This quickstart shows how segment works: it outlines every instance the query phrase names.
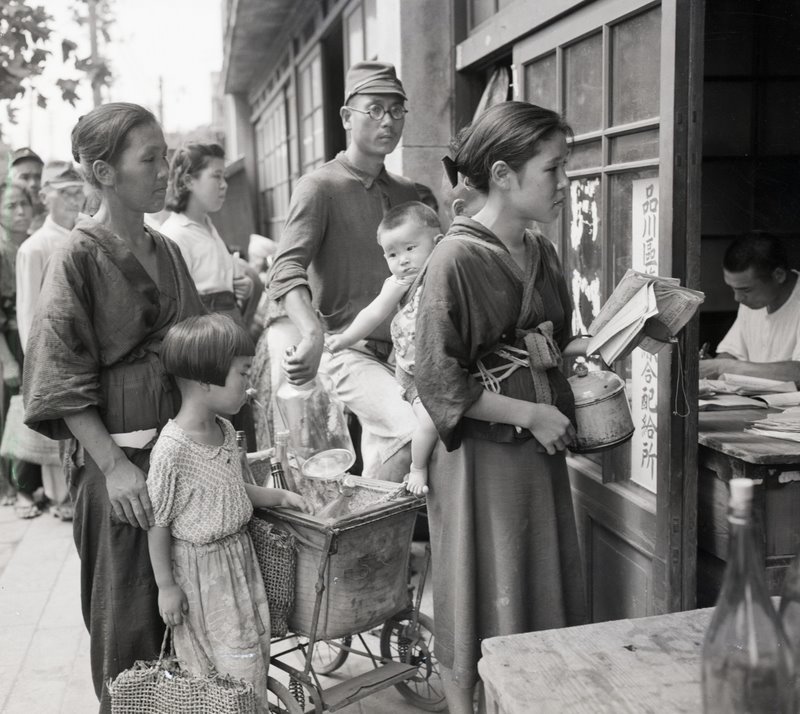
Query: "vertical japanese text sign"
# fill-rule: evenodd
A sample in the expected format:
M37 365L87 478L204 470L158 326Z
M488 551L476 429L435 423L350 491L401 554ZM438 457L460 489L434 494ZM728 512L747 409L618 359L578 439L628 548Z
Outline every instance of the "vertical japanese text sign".
M658 357L637 348L632 354L631 375L631 409L635 430L631 443L631 480L656 493L657 441L657 389ZM659 183L657 178L632 180L632 268L647 274L658 274Z

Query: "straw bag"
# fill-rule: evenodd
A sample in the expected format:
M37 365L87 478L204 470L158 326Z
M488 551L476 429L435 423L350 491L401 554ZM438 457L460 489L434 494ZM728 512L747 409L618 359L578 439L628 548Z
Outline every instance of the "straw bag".
M112 714L145 714L189 712L193 714L256 714L256 700L253 686L251 682L214 672L203 676L190 673L174 655L171 643L167 654L167 644L171 630L168 626L165 634L159 659L150 661L138 661L131 667L119 673L115 679L108 684Z
M294 600L297 546L295 537L287 532L276 529L273 525L253 515L249 523L249 530L264 583L269 606L271 626L271 638L284 637L288 631L288 620L294 604Z
M60 466L61 462L59 451L59 441L51 439L31 429L24 424L24 408L22 395L18 394L11 397L5 425L0 446L0 456L7 458L43 465Z

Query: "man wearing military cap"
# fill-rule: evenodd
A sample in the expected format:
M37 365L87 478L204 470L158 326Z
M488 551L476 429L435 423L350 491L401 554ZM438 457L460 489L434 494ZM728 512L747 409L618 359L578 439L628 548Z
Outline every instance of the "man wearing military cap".
M389 273L375 233L386 210L419 197L411 181L386 172L384 161L401 139L406 113L406 94L393 65L376 61L355 63L346 74L344 103L339 112L345 129L350 132L350 145L330 161L299 180L291 199L287 220L269 276L269 297L282 303L295 329L285 321L273 323L268 334L272 362L282 362L285 374L293 384L302 384L314 377L320 367L330 375L340 398L358 417L362 427L363 475L399 482L408 472L410 461L410 439L416 423L411 406L402 399L390 364L391 340L388 320L364 341L335 355L323 351L324 332L341 332L378 293ZM293 354L285 355L286 346L297 344Z
M29 231L29 236L43 224L46 213L46 209L41 202L39 196L44 162L30 147L21 147L11 152L9 159L9 172L11 180L23 183L27 186L33 202L34 215Z
M37 302L49 258L66 244L85 199L83 179L70 161L51 161L46 164L40 174L41 188L38 197L45 208L43 224L18 249L16 258L17 302L17 321L20 340L24 351L33 322ZM41 463L41 478L46 496L55 503L54 514L65 520L72 520L72 509L62 469L59 465L58 442L52 441L53 451L48 463Z

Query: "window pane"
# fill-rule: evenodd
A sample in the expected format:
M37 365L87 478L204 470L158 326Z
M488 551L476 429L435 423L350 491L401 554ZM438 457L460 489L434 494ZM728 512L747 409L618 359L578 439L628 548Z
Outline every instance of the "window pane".
M659 158L659 133L657 129L644 131L610 138L610 156L612 164Z
M573 144L570 148L570 156L568 161L567 170L578 170L602 166L602 147L600 139L594 141L577 144Z
M602 35L598 33L564 49L565 115L576 134L592 131L602 128Z
M496 11L496 0L469 0L470 18L470 29L472 29L492 16Z
M610 288L617 284L627 269L631 267L632 243L632 197L631 184L632 180L658 176L658 170L653 168L613 175L609 176L609 218L608 235L611 241L613 268L613 283Z
M602 263L601 220L602 202L601 183L598 177L576 179L570 182L570 216L568 248L564 260L564 267L575 310L573 317L573 334L588 334L588 328L599 310L601 299Z
M559 110L556 104L556 53L551 54L525 65L524 69L525 75L525 100L543 107Z
M611 65L612 79L612 126L658 116L659 112L660 68L660 35L661 17L660 6L626 20L612 27L612 61Z
M365 59L370 60L377 58L379 51L378 43L380 38L379 28L377 22L377 10L376 8L377 0L364 0L365 48Z

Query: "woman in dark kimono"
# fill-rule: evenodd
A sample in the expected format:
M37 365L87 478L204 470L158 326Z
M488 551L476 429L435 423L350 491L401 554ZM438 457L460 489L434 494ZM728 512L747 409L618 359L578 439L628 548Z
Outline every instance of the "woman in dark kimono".
M418 360L416 381L421 399L436 425L442 442L431 459L428 504L433 561L436 648L451 714L470 713L482 638L578 624L585 619L585 598L577 536L564 450L574 440L574 404L570 387L559 369L562 355L586 352L579 339L570 343L571 302L555 250L548 240L526 229L531 221L553 222L569 194L565 171L570 130L558 114L523 102L508 102L490 107L454 141L454 158L445 162L454 186L460 173L471 187L486 195L486 203L472 218L456 217L448 233L431 255L424 281L416 333Z
M134 104L113 103L100 106L81 118L72 133L73 157L80 162L85 178L102 198L95 217L77 222L67 247L52 257L49 263L28 344L23 381L27 425L53 438L72 438L67 465L75 504L74 537L81 560L82 610L91 639L92 676L102 712L111 711L105 683L136 660L157 658L164 630L157 603L157 590L150 564L146 532L154 519L145 484L151 446L159 429L177 412L180 394L159 363L162 336L176 321L205 312L179 250L173 243L145 225L142 214L163 209L168 175L165 140L152 113Z

